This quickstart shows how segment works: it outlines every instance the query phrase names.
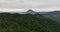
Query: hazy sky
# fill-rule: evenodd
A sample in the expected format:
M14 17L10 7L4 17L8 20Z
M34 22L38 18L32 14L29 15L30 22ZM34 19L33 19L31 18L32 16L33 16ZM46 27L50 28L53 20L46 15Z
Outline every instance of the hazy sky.
M34 9L36 11L48 11L52 10L50 11L55 10L60 10L60 0L0 0L0 11L8 11L6 12L11 11L24 11L25 9L25 11L29 9Z

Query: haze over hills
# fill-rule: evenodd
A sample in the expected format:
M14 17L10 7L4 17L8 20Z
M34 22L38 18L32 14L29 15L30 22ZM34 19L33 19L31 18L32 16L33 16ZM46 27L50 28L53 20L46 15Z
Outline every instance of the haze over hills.
M13 13L24 14L30 14L28 13L33 14L37 14L35 13L41 14L45 14L43 15L50 14L48 15L53 14L51 15L56 14L60 14L60 11L58 10L47 12L37 12L31 9L30 9L25 12L0 12L3 13L8 13L15 14Z
M19 14L34 14L38 13L39 14L44 14L48 12L37 12L31 9L30 9L25 12L16 12Z
M35 13L42 14L60 14L60 11L58 10L53 11L49 12L37 12L31 9L30 9L25 12L16 12L19 14L29 14L27 13L33 14L37 14Z
M44 15L60 15L60 11L53 11L52 12L48 12Z
M45 14L41 14L44 16L54 20L55 21L60 24L60 11L51 11L53 12L48 12Z

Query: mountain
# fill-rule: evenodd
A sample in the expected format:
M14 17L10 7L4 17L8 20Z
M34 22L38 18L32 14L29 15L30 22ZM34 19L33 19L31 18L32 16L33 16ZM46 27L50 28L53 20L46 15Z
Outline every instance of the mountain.
M33 14L35 15L29 14L24 14L26 15L20 14L22 15L18 14L10 14L4 13L6 14L2 13L0 15L0 32L60 32L60 24L57 23L51 19L50 19L39 14Z
M60 15L60 11L54 11L45 13L47 16L47 14L50 15Z
M49 13L47 12L36 12L39 14L43 15Z
M38 12L33 11L35 10L30 9L25 12L17 12L15 13L22 14L36 14Z
M25 13L30 14L36 14L38 12L36 12L31 9L30 9Z
M36 13L41 14L45 14L49 12L37 12L31 9L30 9L25 12L17 12L15 13L22 14L38 14Z
M5 13L16 14L14 13L21 14L38 14L36 13L41 14L46 14L48 12L35 12L34 10L30 9L25 12L0 12L1 15L1 13Z

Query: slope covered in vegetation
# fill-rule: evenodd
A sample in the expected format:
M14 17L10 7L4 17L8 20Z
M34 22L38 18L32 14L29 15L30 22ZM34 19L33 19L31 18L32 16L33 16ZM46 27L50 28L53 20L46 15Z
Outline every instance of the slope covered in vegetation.
M60 24L60 15L42 15L44 16L54 20L55 21Z
M23 15L15 14L7 14L4 13L0 14L0 32L60 32L59 29L60 31L60 25L58 24L54 21L43 16L39 14L32 15L30 14Z

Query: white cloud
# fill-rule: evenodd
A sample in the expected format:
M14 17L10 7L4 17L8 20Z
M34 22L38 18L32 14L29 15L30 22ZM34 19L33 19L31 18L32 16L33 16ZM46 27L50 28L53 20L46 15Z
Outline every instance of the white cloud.
M5 8L0 8L0 12L23 12L28 10L26 9L17 9Z
M31 8L41 10L51 10L60 9L60 0L0 0L0 8L5 8L9 9L7 8L11 9L9 8L14 9L27 9Z

